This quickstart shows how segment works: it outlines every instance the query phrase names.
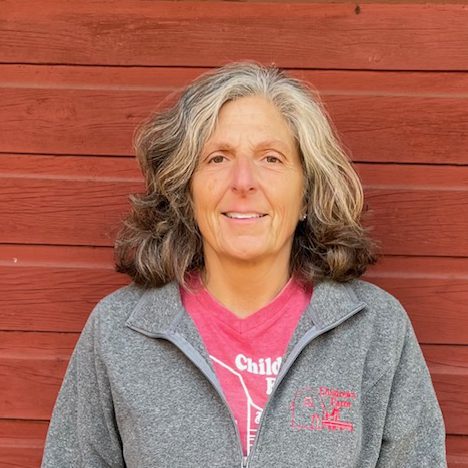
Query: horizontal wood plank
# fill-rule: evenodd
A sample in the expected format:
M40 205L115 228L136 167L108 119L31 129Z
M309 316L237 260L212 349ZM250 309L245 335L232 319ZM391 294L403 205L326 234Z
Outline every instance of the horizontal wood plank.
M15 154L0 154L0 177L23 179L32 179L67 180L95 182L104 181L112 183L137 183L141 186L143 179L136 158L101 157L82 157L62 155L37 155Z
M30 419L45 420L49 419L68 364L69 358L78 338L78 334L43 333L33 332L0 332L0 377L3 382L7 382L6 388L2 392L2 398L0 402L0 418L17 419Z
M127 155L132 153L132 136L137 125L155 109L166 95L160 92L114 92L71 90L11 89L0 89L0 99L6 104L0 112L2 120L2 134L9 136L0 147L2 151L7 152L92 154L102 154ZM10 117L3 120L8 108L11 112ZM21 127L23 136L20 140Z
M366 196L371 212L369 224L373 229L373 236L380 241L385 253L397 255L432 255L455 256L468 256L466 207L468 199L468 192L464 190L426 191L418 191L414 189L398 190L376 188L366 190Z
M105 91L134 91L143 92L147 91L172 93L182 88L203 73L209 71L213 67L135 67L45 65L11 64L0 63L0 88L100 90ZM334 94L353 95L358 94L404 96L439 97L468 98L468 75L464 72L429 71L425 72L409 71L395 71L339 70L297 69L282 67L291 75L307 82L311 88L318 90L322 94Z
M422 350L427 361L433 382L443 413L447 432L451 434L468 435L468 346L445 346L425 345Z
M380 259L377 265L371 267L363 278L378 285L398 298L409 314L419 341L423 343L444 344L468 344L468 259L464 258L403 257L394 257L388 256Z
M44 442L48 425L48 421L0 420L0 466L3 468L31 468L35 467L39 468L42 458Z
M78 67L54 67L4 66L0 67L0 99L3 104L0 110L0 131L4 136L0 143L0 152L29 153L109 155L132 155L132 137L135 129L145 118L158 109L163 108L174 99L176 90L201 73L203 69L126 69L118 71L114 68L91 67L89 72ZM319 93L341 138L355 161L421 162L432 163L468 163L468 158L465 149L468 144L468 124L465 118L468 95L468 73L403 73L292 71L292 74L309 82Z
M28 246L9 245L0 247L0 274L2 278L0 285L0 306L2 310L0 317L0 329L9 330L80 332L90 312L99 300L116 289L129 283L130 279L126 276L114 272L112 250L107 248Z
M297 3L166 2L140 2L135 0L117 4L109 0L98 2L87 0L79 2L43 1L39 9L33 3L3 0L0 36L0 54L3 62L12 63L87 64L165 66L217 66L227 61L247 58L276 63L282 67L400 70L466 70L468 51L467 9L462 5L390 5L364 4L359 7L350 3L329 5Z
M129 279L106 269L98 269L91 266L89 269L75 268L66 265L62 267L42 267L12 268L0 267L0 273L3 279L0 291L6 295L0 300L2 307L2 315L0 319L0 327L4 329L49 330L74 331L82 327L88 315L99 299L121 286L129 283ZM39 315L40 311L44 311L44 315Z
M356 166L363 182L367 206L369 210L366 223L371 229L372 236L380 242L384 253L395 255L421 255L468 256L468 239L466 235L468 228L468 212L466 208L468 201L468 167L443 167L404 165L378 165L360 164Z
M447 454L448 468L468 468L468 436L459 436L449 435L446 440Z
M31 179L0 177L0 195L4 201L0 206L0 216L4 221L0 227L0 242L12 243L65 244L105 246L111 246L124 216L129 209L128 195L141 189L142 184L104 181L61 180L42 178Z

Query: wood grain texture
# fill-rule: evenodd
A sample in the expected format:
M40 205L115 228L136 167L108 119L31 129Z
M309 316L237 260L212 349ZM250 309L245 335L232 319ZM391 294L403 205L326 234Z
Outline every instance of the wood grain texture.
M373 235L381 242L383 253L398 255L430 255L467 256L466 235L466 222L464 209L467 199L465 191L441 192L392 191L375 189L377 190L365 190L369 205L373 211L371 219L367 224L373 227Z
M113 259L112 250L107 248L67 247L0 245L0 274L2 278L0 285L0 307L2 311L0 318L0 329L7 330L80 332L89 314L99 300L116 289L129 283L131 279L113 271Z
M384 257L368 271L364 278L378 285L398 298L409 314L419 341L423 343L444 344L461 344L468 345L468 328L467 324L468 310L468 260L464 258L401 257Z
M427 361L433 382L443 413L447 432L451 434L468 435L468 346L431 346L425 345L422 350Z
M23 179L72 180L86 182L92 182L107 181L111 183L137 183L140 188L143 180L136 158L98 157L82 157L63 155L36 155L14 154L0 154L0 177Z
M169 66L216 66L228 61L248 58L277 64L284 67L398 70L467 70L468 32L466 25L468 11L464 5L361 5L359 10L351 3L333 5L290 3L173 2L140 2L135 0L118 3L102 1L63 2L59 0L44 0L38 9L34 3L3 0L1 4L0 55L5 63L34 63Z
M8 383L0 401L0 418L4 419L39 420L45 420L49 419L71 355L79 335L67 333L9 332L0 332L0 376L3 381Z
M449 468L468 468L468 436L448 436L446 440L448 467Z
M165 96L161 93L151 93L80 90L1 89L0 98L5 104L0 114L2 118L10 111L10 117L2 123L4 135L9 135L2 146L3 151L38 153L107 154L132 154L132 135L136 127Z
M0 130L4 136L0 142L0 152L61 154L132 155L132 138L136 127L149 115L173 101L177 90L201 73L204 69L121 69L97 67L41 67L2 65L0 69ZM292 71L293 75L305 80L318 92L343 142L355 161L448 163L467 164L468 126L467 114L468 90L468 73L404 73Z
M372 228L372 236L380 242L384 253L395 255L419 255L468 256L468 212L466 208L468 201L468 167L444 167L405 165L376 165L360 164L356 166L363 182L368 210L366 224Z
M0 466L3 468L39 468L41 462L44 442L48 425L48 421L4 420L0 419Z
M4 221L0 227L0 242L13 243L63 244L106 246L111 246L125 213L129 209L128 195L141 189L141 184L107 181L57 180L44 178L28 179L1 177L0 195L4 201L0 207L0 216Z

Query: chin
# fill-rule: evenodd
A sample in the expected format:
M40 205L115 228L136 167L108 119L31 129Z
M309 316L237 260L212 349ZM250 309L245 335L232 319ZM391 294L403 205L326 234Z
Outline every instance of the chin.
M250 262L254 262L259 261L266 256L266 252L262 251L254 250L245 250L241 251L232 251L227 254L233 259L240 261Z

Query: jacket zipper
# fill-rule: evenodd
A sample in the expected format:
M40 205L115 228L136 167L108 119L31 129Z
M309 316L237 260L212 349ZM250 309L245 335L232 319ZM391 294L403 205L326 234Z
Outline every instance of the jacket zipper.
M186 357L198 368L213 386L224 403L227 409L234 427L241 461L241 468L249 468L249 464L255 451L265 415L269 405L277 388L300 353L309 343L319 336L336 327L354 315L366 306L361 303L358 307L338 321L322 329L318 330L314 328L308 331L292 350L288 359L284 366L282 366L266 404L262 411L254 443L250 451L248 456L244 456L238 427L233 414L226 399L224 394L218 384L217 380L214 380L207 369L207 363L195 349L185 339L180 339L177 335L161 334L152 333L130 324L131 328L147 336L154 338L164 339L170 342L183 352ZM188 351L184 348L189 348L193 355Z
M366 307L362 302L358 307L344 317L325 328L318 330L315 327L308 331L299 342L292 350L288 359L284 367L282 366L276 380L271 393L261 414L254 443L248 457L244 457L245 459L242 468L249 468L249 464L255 451L266 412L276 390L279 385L302 350L312 341L319 336L327 332L336 327Z
M224 403L228 411L235 430L237 443L240 454L241 462L241 468L245 468L248 462L246 457L243 453L240 433L233 414L223 392L219 387L217 381L212 379L210 372L205 369L206 365L206 361L200 355L186 340L178 338L178 335L159 334L151 333L141 329L131 324L131 328L149 337L163 339L170 342L180 350L203 374L212 385L213 386ZM188 347L193 354L193 356L185 349L183 349Z

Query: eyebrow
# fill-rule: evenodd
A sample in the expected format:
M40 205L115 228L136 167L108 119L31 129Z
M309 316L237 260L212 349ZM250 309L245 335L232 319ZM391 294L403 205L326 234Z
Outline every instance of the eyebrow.
M257 149L262 149L279 147L283 152L288 152L292 149L289 146L280 140L266 140L259 142L256 146ZM218 142L214 141L214 142L208 144L207 148L209 153L215 149L233 152L236 149L228 143L222 142L223 141Z

